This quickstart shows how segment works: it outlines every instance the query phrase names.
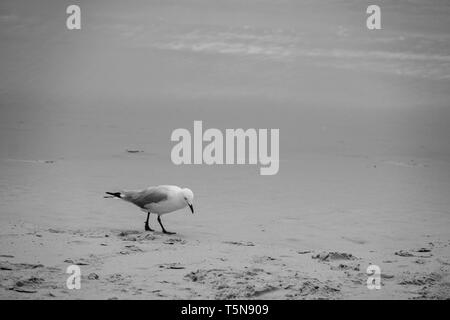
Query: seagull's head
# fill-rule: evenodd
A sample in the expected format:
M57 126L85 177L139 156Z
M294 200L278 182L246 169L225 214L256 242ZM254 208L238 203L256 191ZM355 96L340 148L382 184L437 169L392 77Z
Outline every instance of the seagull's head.
M192 213L194 213L193 202L194 195L192 191L190 189L186 188L185 188L183 189L182 190L182 194L185 202L186 202L190 209Z

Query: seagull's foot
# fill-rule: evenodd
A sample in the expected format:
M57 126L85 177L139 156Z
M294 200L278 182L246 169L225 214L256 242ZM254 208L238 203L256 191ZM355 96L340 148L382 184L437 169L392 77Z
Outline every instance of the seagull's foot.
M154 231L154 230L150 228L148 224L146 224L145 227L145 231Z
M171 232L164 230L163 229L163 233L165 234L172 235L177 233L175 232Z

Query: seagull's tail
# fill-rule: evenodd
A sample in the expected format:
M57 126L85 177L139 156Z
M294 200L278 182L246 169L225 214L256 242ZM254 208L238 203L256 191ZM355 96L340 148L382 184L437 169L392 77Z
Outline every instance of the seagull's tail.
M122 196L122 193L118 192L106 192L106 194L110 195L108 196L104 196L104 198L122 198L123 194Z

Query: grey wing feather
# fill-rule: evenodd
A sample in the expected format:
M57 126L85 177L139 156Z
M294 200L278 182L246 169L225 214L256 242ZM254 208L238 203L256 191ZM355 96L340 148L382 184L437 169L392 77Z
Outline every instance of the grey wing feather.
M140 191L127 191L123 192L124 196L124 200L126 200L144 209L146 205L153 203L157 203L165 200L168 198L168 194L164 189L154 187Z

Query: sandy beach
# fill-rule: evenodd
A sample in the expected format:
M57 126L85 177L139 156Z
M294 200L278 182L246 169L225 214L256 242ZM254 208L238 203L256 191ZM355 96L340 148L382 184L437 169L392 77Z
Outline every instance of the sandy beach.
M450 299L450 124L448 3L438 1L437 7L400 1L395 5L386 4L385 28L376 34L363 29L365 6L338 1L296 2L251 1L245 7L234 1L211 4L207 1L188 1L182 4L136 1L136 6L125 7L121 2L102 7L101 2L83 4L83 29L75 34L64 29L64 8L56 4L48 8L16 9L11 1L1 7L2 46L0 98L0 299ZM178 128L192 129L194 120L201 120L207 128L280 128L280 170L275 176L261 176L256 165L174 165L170 159L172 131ZM144 188L162 183L190 187L195 195L193 216L187 208L163 217L164 226L176 235L162 234L154 215L149 223L157 232L144 232L145 214L129 203L103 197L105 191ZM81 266L81 290L68 290L66 268L71 265ZM372 264L381 268L381 290L368 290L366 269Z
M448 200L445 196L449 179L449 165L447 161L420 157L358 154L360 147L347 144L337 154L327 151L328 145L316 145L324 149L311 154L292 150L282 163L280 173L272 177L261 177L256 166L200 166L176 167L163 157L167 152L148 149L157 144L129 144L126 135L119 143L116 136L110 150L100 149L106 154L84 159L71 156L42 158L38 161L2 160L2 173L9 173L2 182L3 190L1 236L2 237L0 297L18 299L223 299L227 298L308 299L444 299L449 297L449 276ZM149 224L158 232L144 232L145 214L133 205L117 200L103 198L103 191L118 188L146 187L148 180L157 184L167 182L190 186L196 192L194 216L188 209L164 216L165 227L177 235L163 235L153 215ZM79 290L67 290L65 269L73 263L81 266L83 287ZM371 264L379 265L382 272L382 290L368 290L366 269ZM381 141L379 148L389 149L395 142ZM286 152L290 138L284 135L281 144ZM327 127L333 132L338 132L332 125L336 119L332 117ZM143 149L141 153L128 153L127 148ZM288 120L280 130L289 131ZM80 136L80 146L86 147L85 139ZM384 134L390 130L388 126L379 131ZM334 134L329 139L341 139ZM161 149L169 146L161 142Z

